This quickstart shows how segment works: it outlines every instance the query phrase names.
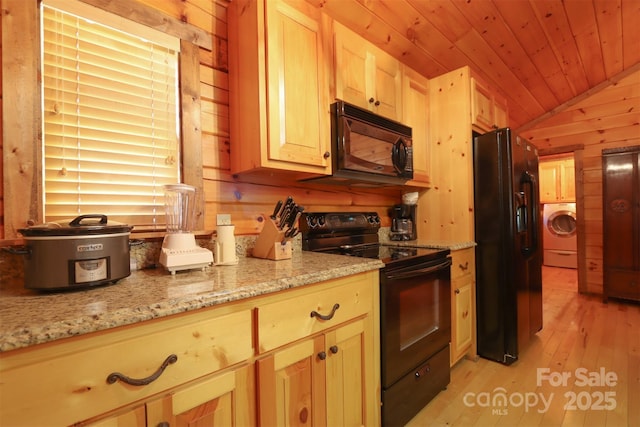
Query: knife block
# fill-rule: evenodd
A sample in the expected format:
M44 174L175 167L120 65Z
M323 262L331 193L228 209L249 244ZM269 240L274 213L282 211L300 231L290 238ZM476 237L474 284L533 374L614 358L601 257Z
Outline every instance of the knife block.
M256 241L252 254L253 257L275 260L291 259L292 255L292 245L290 240L286 240L284 244L281 242L285 241L285 232L279 229L271 218L268 218L261 232Z

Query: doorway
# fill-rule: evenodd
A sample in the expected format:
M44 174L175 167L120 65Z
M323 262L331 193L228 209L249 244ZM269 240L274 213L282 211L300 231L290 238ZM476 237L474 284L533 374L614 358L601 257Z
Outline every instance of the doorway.
M585 231L583 180L583 147L578 145L570 147L562 147L562 151L548 150L540 153L539 179L540 183L541 221L544 227L544 205L550 203L565 203L570 204L571 209L574 213L574 223L575 229L572 235L575 240L575 253L569 257L575 257L576 261L571 267L577 269L577 292L587 293L586 277L585 242L584 229ZM544 228L543 231L543 248L545 244Z

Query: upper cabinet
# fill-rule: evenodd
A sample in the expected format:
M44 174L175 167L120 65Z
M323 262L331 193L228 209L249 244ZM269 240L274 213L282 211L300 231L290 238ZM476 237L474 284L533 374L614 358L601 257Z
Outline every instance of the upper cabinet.
M402 121L402 64L391 56L355 33L338 23L334 21L335 41L335 80L336 98L397 121Z
M414 175L413 179L407 183L409 185L422 186L428 186L430 182L429 173L431 160L429 146L429 83L428 79L409 67L404 67L403 84L403 122L412 129L413 164L414 170Z
M508 126L508 113L506 100L475 76L471 75L471 114L472 124L481 131L487 131Z
M561 203L575 202L575 174L574 161L573 157L566 158L546 160L541 159L539 165L540 198L541 203L554 203L563 202Z
M328 66L330 62L325 51L321 12L303 0L238 0L230 3L228 10L230 113L230 133L233 140L231 154L231 168L233 173L252 172L273 169L322 174L331 174Z

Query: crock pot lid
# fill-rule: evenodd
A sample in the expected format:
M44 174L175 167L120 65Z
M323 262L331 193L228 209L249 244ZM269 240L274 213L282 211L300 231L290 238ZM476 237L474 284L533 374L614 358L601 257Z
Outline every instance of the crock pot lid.
M126 232L130 232L133 227L126 224L113 221L108 221L107 215L97 214L80 215L72 220L65 220L37 225L17 230L26 237L33 236L64 236L77 235L81 236L86 235L113 234Z

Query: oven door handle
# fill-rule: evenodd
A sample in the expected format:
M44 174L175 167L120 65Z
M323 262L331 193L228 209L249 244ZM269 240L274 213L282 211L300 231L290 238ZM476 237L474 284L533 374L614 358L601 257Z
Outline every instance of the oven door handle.
M415 268L415 266L404 268L394 271L387 271L386 276L390 279L406 279L414 277L427 275L444 269L450 267L452 264L451 258L444 261L435 265L423 268Z

